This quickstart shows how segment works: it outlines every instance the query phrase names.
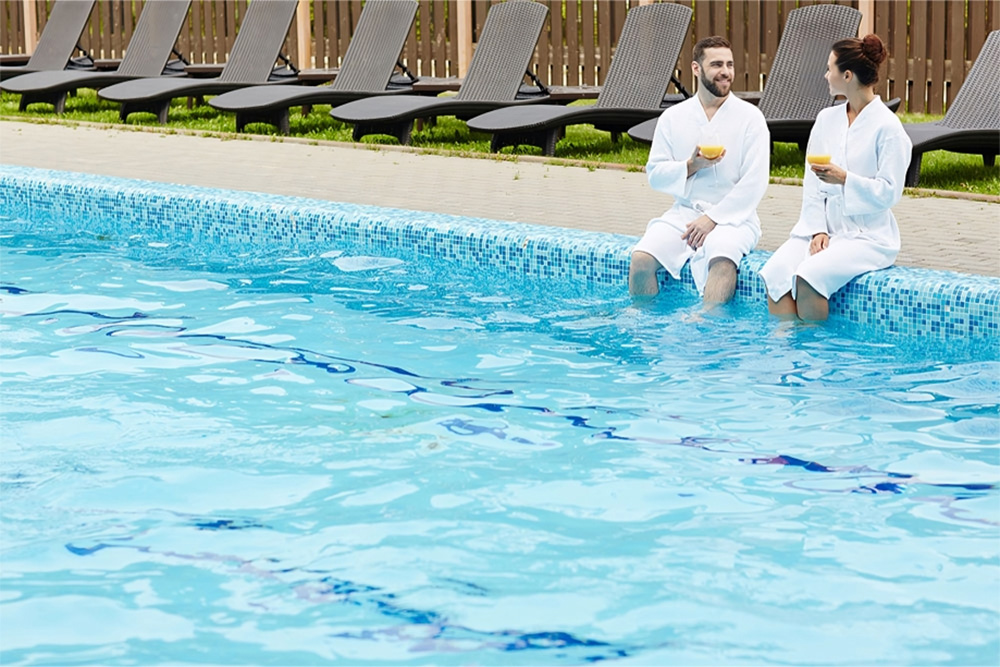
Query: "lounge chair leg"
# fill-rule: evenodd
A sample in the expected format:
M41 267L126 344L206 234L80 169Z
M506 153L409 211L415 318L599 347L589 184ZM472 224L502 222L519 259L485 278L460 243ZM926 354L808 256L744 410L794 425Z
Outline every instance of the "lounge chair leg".
M21 95L18 107L20 111L25 111L30 104L39 103L45 103L53 105L56 114L60 114L64 113L68 92L68 91L61 92L26 92Z
M542 148L543 150L543 154L547 156L554 156L556 145L560 139L564 136L564 128L555 128L545 132Z
M279 112L276 125L278 130L281 134L286 136L290 135L290 110L286 108Z
M413 120L408 120L394 125L392 133L399 141L400 145L408 145L410 144L413 127Z
M922 157L922 153L915 153L911 155L911 160L907 170L904 183L906 187L916 187L919 182L920 172Z
M412 119L395 123L355 123L352 132L352 137L354 141L358 141L365 136L373 134L381 134L393 136L398 140L401 145L409 145L414 122Z
M165 125L167 123L170 103L169 99L156 105L155 113L156 113L158 121L161 125Z
M994 154L983 154L984 166L991 167L995 165L995 161L997 156Z
M618 131L611 131L611 140L613 144L617 144L620 140L622 135L622 133Z

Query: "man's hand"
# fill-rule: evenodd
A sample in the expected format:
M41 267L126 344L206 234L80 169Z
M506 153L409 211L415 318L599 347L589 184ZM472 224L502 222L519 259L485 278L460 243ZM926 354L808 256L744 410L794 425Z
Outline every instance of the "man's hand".
M715 165L725 156L726 152L724 148L721 154L714 158L708 158L701 154L700 148L696 146L692 155L687 162L687 176L689 177L698 171L707 167Z
M686 231L680 237L687 242L691 248L698 249L703 245L707 235L718 225L706 215L702 215L691 222L687 224Z
M825 233L818 233L813 236L810 245L810 255L814 255L829 247L829 236Z

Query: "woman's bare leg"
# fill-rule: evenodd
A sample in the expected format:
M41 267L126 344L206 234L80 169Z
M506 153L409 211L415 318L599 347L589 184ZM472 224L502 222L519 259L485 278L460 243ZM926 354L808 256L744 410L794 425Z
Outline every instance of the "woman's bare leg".
M788 292L776 301L772 300L768 295L768 308L770 313L781 319L797 319L798 315L797 306L795 301L792 297L791 292Z
M799 277L796 277L797 307L799 317L804 320L809 321L824 321L828 319L829 311L829 303L827 299L820 294L806 281Z

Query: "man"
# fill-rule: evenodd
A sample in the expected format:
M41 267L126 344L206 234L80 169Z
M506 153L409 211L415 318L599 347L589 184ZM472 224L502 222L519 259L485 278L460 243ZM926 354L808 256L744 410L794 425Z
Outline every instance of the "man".
M657 270L663 267L677 280L685 263L690 260L694 282L708 307L729 301L735 292L737 268L742 257L752 250L760 238L760 224L756 209L768 186L770 139L764 116L755 106L730 94L735 71L731 46L726 39L716 36L700 40L694 47L692 70L699 83L698 94L664 111L658 122L646 169L651 187L675 197L673 208L651 222L632 252L629 281L632 296L655 296L658 292ZM710 145L725 147L721 154L714 157Z

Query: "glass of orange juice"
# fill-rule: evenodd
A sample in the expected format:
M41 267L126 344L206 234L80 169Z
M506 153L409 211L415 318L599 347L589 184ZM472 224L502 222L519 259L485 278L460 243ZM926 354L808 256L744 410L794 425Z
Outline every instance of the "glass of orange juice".
M706 131L701 134L698 144L699 151L704 158L714 159L721 155L724 150L723 142L716 132Z
M806 161L811 165L826 165L831 163L832 157L829 147L826 146L823 141L814 139L808 145L806 153Z

